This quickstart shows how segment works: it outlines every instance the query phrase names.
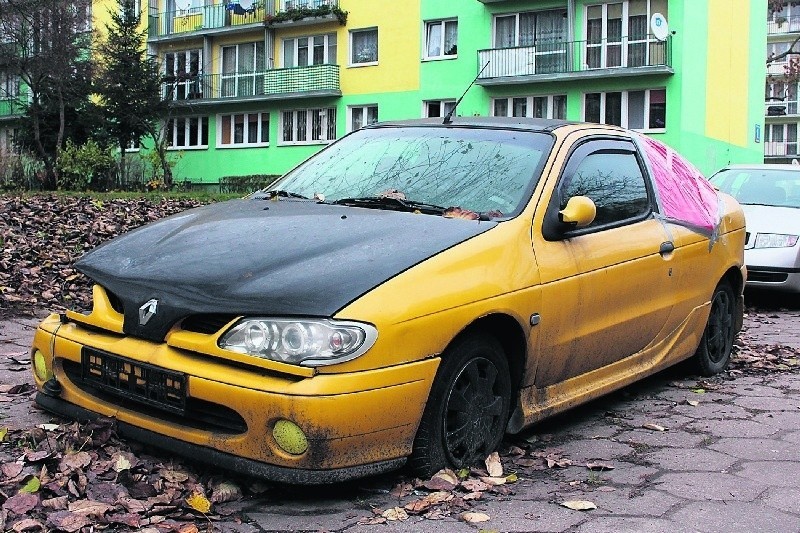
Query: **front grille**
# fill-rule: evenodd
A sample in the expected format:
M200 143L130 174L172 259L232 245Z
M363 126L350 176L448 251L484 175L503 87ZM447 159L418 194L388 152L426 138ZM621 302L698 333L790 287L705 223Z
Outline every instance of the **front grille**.
M222 405L190 397L185 397L183 413L179 414L171 410L162 409L163 407L137 401L125 401L128 397L119 393L118 389L99 387L95 381L83 379L82 364L67 360L61 360L62 367L67 378L81 390L107 403L120 406L132 411L178 425L217 433L230 434L241 434L247 432L247 424L240 414L234 410Z
M135 361L90 348L84 347L82 351L82 380L91 384L95 387L127 399L165 410L177 414L185 413L186 395L186 375Z
M197 315L192 315L184 319L181 324L181 329L188 331L206 334L214 334L236 317L238 315L220 314L199 314Z

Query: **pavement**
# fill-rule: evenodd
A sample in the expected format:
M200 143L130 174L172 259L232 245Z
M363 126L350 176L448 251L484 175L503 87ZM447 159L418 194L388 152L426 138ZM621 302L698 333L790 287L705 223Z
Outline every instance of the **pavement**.
M437 507L442 511L366 526L384 511L424 498L430 491L419 488L397 494L397 488L410 480L400 472L332 487L276 487L262 496L245 500L239 519L220 519L213 524L216 531L259 532L271 531L424 532L438 533L476 531L601 533L606 532L800 532L800 370L725 375L704 380L671 369L536 426L533 430L508 440L503 457L505 473L515 473L519 479L467 502L459 498ZM751 346L788 346L800 350L800 306L793 303L749 311L740 338ZM35 321L24 317L0 321L0 385L30 383L29 348ZM0 403L4 426L29 425L50 421L50 416L33 408L28 400ZM464 510L483 514L489 520L470 524L459 517ZM561 505L570 501L591 502L593 510L574 510ZM531 457L552 457L554 466L532 465ZM588 463L601 464L602 471L588 469Z

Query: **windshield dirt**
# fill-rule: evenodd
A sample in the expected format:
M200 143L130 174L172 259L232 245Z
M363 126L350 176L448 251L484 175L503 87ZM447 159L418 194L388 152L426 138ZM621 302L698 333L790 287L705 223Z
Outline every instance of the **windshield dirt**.
M548 134L525 131L455 127L383 127L360 130L344 138L303 163L270 188L325 201L380 208L380 204L373 205L350 203L349 199L380 198L395 198L408 201L409 205L422 203L445 208L456 207L480 213L492 212L497 216L509 216L521 209L536 184L546 155L552 146L552 138Z

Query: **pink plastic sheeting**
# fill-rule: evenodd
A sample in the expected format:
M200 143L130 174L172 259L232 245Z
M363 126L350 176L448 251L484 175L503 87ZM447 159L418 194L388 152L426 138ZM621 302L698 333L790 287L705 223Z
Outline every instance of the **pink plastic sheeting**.
M678 222L682 222L712 237L716 235L720 220L719 201L716 190L697 169L672 149L659 141L640 134L640 146L643 146L653 175L661 204L663 215L667 218Z

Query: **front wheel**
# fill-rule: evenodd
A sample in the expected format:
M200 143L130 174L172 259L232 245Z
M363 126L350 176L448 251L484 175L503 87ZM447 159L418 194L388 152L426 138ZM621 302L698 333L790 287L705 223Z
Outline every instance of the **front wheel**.
M692 359L694 370L704 376L711 376L724 370L729 363L735 336L735 319L736 305L734 292L728 282L723 281L716 287L712 297L710 313L708 321L699 345Z
M414 443L409 465L416 476L427 477L445 466L455 469L467 467L483 460L497 448L504 434L507 422L512 391L508 363L501 345L492 337L475 334L466 334L454 342L443 355L443 360L435 378Z

